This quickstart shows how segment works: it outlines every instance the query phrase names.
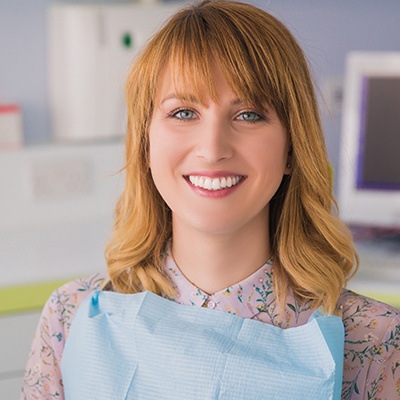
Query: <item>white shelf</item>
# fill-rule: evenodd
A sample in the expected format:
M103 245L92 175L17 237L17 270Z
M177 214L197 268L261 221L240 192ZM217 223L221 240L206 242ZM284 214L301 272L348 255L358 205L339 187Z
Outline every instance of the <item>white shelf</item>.
M122 189L124 176L116 175L123 165L123 146L117 142L68 146L56 145L43 146L5 153L0 155L0 184L2 188L0 200L0 263L1 287L74 277L104 270L105 266L103 257L104 247L112 228L112 217L116 201ZM77 162L82 166L75 169Z

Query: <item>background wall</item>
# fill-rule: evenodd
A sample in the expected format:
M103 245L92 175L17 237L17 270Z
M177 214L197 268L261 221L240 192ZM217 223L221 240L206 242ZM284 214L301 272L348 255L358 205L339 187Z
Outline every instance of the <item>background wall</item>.
M323 0L254 0L248 2L266 9L285 22L300 41L309 59L315 74L316 81L323 94L327 94L327 83L341 81L343 77L345 55L350 50L400 50L400 2L396 0L357 0L345 1ZM0 102L14 102L22 105L26 143L32 145L51 142L47 97L46 45L46 8L51 0L0 0ZM329 154L333 165L337 167L340 127L340 112L334 108L329 112L323 111L323 118ZM94 2L94 0L81 0L81 2ZM103 0L104 3L117 0Z

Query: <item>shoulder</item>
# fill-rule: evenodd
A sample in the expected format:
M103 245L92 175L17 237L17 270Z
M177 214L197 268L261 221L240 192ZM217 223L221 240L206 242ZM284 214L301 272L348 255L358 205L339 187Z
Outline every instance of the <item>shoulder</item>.
M62 286L53 292L47 301L42 311L37 330L31 347L31 351L26 366L23 386L21 398L27 399L52 398L63 398L62 378L61 373L61 360L66 339L69 333L71 324L76 312L80 305L89 294L101 287L106 278L106 274L97 274L92 276L75 280L68 283Z
M400 310L394 307L378 301L345 289L342 293L339 302L342 307L343 315L343 321L345 329L346 339L350 339L364 342L369 342L380 343L391 336L398 341L400 340L399 324L400 322Z
M50 323L50 325L62 325L65 335L67 335L73 318L77 310L86 297L95 290L99 290L108 276L104 273L82 278L68 282L53 292L49 298L43 310L42 314Z
M89 293L100 288L107 278L107 273L98 273L85 277L76 279L66 283L54 291L50 297L50 299L59 296L76 297L77 301L81 297L85 298Z
M386 313L393 316L400 314L400 309L363 295L359 294L348 289L343 289L339 299L339 303L343 306L343 312L348 311L362 311L360 310L369 311L374 310Z
M39 326L39 333L42 338L50 338L52 349L57 357L61 357L65 341L69 334L72 321L80 305L89 294L100 288L106 278L106 274L96 274L91 276L74 280L63 285L54 291L48 299L42 311Z
M363 398L390 399L397 399L400 393L400 310L394 307L351 291L346 289L342 292L339 301L343 311L342 317L345 330L345 340L344 363L343 398L352 398L359 399Z
M400 310L393 306L381 302L346 289L344 289L339 299L339 303L342 307L343 315L343 320L345 325L352 326L360 324L362 319L364 321L363 326L367 326L371 328L375 328L384 331L395 323L399 321L400 315Z
M59 344L63 343L68 335L71 324L76 312L83 301L87 296L95 290L100 289L107 277L106 273L92 275L84 278L76 279L65 284L58 288L51 294L42 310L41 319L42 328L47 329L50 337L57 337Z

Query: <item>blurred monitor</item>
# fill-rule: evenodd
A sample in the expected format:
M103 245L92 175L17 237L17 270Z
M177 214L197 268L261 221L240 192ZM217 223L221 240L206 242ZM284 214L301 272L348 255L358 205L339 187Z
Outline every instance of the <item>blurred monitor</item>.
M349 224L374 226L400 227L400 53L374 52L352 52L347 56L344 93L339 180L339 195L340 217Z

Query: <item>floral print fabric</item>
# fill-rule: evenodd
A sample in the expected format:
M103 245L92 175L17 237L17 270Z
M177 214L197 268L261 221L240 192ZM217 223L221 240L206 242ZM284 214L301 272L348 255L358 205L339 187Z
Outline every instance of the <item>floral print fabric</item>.
M342 400L400 400L400 311L394 308L344 289L339 300L343 310L343 322L345 329L345 358L342 394ZM61 372L61 362L63 350L74 314L81 303L90 292L100 288L106 278L105 274L74 281L65 285L53 293L44 307L33 343L26 369L21 399L64 399ZM243 281L212 295L205 293L188 281L176 265L171 257L166 257L165 270L174 285L177 295L169 300L190 306L206 307L225 312L232 313L244 318L251 318L280 327L284 329L305 324L308 320L312 311L309 303L300 303L289 294L286 307L282 315L276 304L273 286L273 271L272 262L268 262L252 275Z

